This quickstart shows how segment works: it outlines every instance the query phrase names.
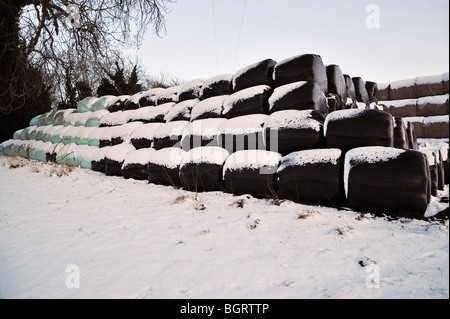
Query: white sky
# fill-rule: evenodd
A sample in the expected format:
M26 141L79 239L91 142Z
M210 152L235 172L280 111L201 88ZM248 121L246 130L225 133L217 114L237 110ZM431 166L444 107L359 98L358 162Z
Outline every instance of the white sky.
M304 0L179 0L170 6L171 12L167 16L167 34L160 38L149 31L138 55L151 74L166 73L185 80L210 77L226 73L233 73L243 67L270 57L277 61L293 56L308 53L320 54L325 64L339 64L344 73L380 83L425 75L441 74L449 71L449 0L441 0ZM372 3L380 7L380 28L366 28L366 7Z

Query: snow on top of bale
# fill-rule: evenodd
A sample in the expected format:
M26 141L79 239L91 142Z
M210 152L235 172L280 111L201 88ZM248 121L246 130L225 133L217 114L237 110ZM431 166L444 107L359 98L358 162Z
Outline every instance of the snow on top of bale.
M193 121L200 117L202 115L206 113L210 113L215 114L218 116L220 116L222 112L225 99L225 96L214 96L216 97L211 97L202 101L201 101L194 106L191 111L191 121Z
M224 123L228 121L223 118L213 118L211 119L204 119L192 122L186 127L185 135L193 135L207 137L212 138L221 133L219 127Z
M231 110L235 103L249 99L256 95L264 93L266 91L271 89L269 86L265 85L257 85L259 86L252 87L245 89L241 90L230 95L225 98L223 106L223 114L227 113Z
M96 97L87 97L77 103L77 111L80 112L88 112L92 111L92 108L94 104L95 103L100 99Z
M377 83L377 86L380 91L383 90L387 89L389 87L390 83Z
M309 82L306 81L298 81L300 82L296 82L284 85L276 88L273 93L269 99L269 103L271 109L272 108L274 104L278 101L283 97L293 91L303 86Z
M282 111L274 112L269 116L264 124L264 128L274 130L287 129L291 128L292 129L312 129L319 132L323 124L317 120L312 117L313 110L284 110Z
M166 148L156 151L155 151L150 160L151 163L169 168L175 168L179 167L180 164L184 155L185 151L179 148L171 147L173 148Z
M108 127L104 127L98 128L94 127L94 128L90 134L89 133L89 137L88 135L89 140L99 140L101 137L103 132L104 132L110 128Z
M366 147L356 148L351 150L346 153L344 167L344 185L346 196L348 196L348 181L350 172L353 166L360 164L371 164L385 162L395 159L402 154L406 152L405 150L395 148L375 146L376 147Z
M339 149L317 149L315 150L308 150L295 152L288 155L282 158L278 171L278 173L289 167L296 166L304 166L308 164L330 163L337 166L339 160L342 155L342 151Z
M133 145L126 143L121 143L121 144L113 146L112 146L105 151L105 158L118 162L122 162L128 154L136 150L133 146Z
M148 164L156 151L155 149L151 148L143 148L145 149L140 149L132 152L128 154L125 158L122 168L124 168L128 165L133 164L139 164L144 165Z
M226 159L223 169L223 177L227 171L240 171L248 169L259 169L266 168L277 167L282 157L279 153L262 150L242 150L244 151L239 151L232 154Z
M229 155L229 152L225 149L221 147L209 146L205 146L203 147L199 147L192 149L184 154L181 163L180 168L187 164L212 164L223 165L226 159Z
M264 122L265 123L269 116L264 114L255 114L251 115L240 116L230 119L226 121L219 127L219 131L224 134L246 134L259 132L263 131Z
M431 116L424 118L424 124L437 123L448 123L449 121L449 115L444 115L440 116Z
M110 104L110 103L114 101L115 102L117 101L117 97L112 95L107 95L99 98L98 99L92 106L92 111L94 111L94 112L102 109L106 109Z
M160 116L161 116L165 117L170 110L177 104L173 102L168 102L170 103L166 103L153 107L146 107L146 112L140 114L139 119L144 121L148 120L152 120Z
M324 135L326 136L328 124L331 120L331 122L338 121L346 119L354 118L358 118L366 113L366 109L350 109L346 110L341 110L333 112L327 115L324 125Z
M141 122L132 122L120 126L114 127L112 128L111 132L111 138L121 138L126 142L130 140L133 133L137 128L143 125L143 123Z
M162 123L147 123L149 124L144 124L136 128L136 129L131 136L132 139L139 139L144 138L149 139L153 139L155 131L164 124Z
M173 136L181 136L186 133L185 132L186 128L190 123L189 121L173 121L175 122L171 122L165 123L158 127L154 132L153 137L156 138L163 138Z
M201 88L203 85L205 81L205 79L201 78L200 79L196 79L188 82L180 86L179 92L195 91L194 92L194 94L199 95Z
M442 95L423 97L418 99L417 102L418 105L433 104L443 104L448 103L449 98L449 94L444 94L446 95Z
M79 131L78 132L78 136L79 138L88 139L91 134L98 128L95 127L84 127Z
M210 86L216 83L223 82L221 81L231 82L234 75L235 74L222 74L206 79L204 82L203 87L202 89Z
M421 123L423 124L425 120L425 118L423 117L404 117L403 120L407 122L414 123Z
M408 79L391 82L390 85L391 89L394 90L399 89L405 87L410 87L414 86L416 82L416 78L410 78L412 79Z
M422 85L423 84L432 84L441 83L443 80L443 74L439 74L441 75L422 76L416 78L416 84Z
M191 118L191 111L193 107L199 103L199 99L190 99L192 100L187 100L179 103L173 106L163 119L167 122L171 122L174 119L178 117L182 117L188 120Z
M78 113L78 116L76 116L75 123L76 126L84 126L88 120L90 118L91 118L93 113L91 112L87 112L83 113Z
M178 93L182 87L184 85L178 85L176 86L170 87L162 90L157 93L156 95L157 99L168 99L174 102L177 102L178 100Z
M402 99L402 100L384 101L380 101L379 104L385 104L386 106L390 106L396 108L403 107L407 105L416 105L417 103L417 99Z

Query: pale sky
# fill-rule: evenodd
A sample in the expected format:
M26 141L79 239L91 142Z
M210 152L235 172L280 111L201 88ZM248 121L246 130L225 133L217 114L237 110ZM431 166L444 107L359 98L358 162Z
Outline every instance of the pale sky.
M170 6L171 11L167 16L167 34L159 37L151 33L150 29L138 54L150 74L166 73L185 80L210 77L227 73L233 73L245 66L269 58L279 61L299 54L311 53L320 54L325 64L338 64L344 73L354 76L360 76L367 81L386 82L426 75L442 74L449 71L449 0L271 0L180 0ZM365 23L370 14L365 11L369 4L376 4L380 10L379 28L368 28Z

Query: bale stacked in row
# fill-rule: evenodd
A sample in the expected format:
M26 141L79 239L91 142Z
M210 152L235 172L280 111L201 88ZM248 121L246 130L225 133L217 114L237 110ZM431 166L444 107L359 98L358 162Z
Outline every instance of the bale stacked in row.
M13 140L3 144L3 153L24 155L27 148L36 149L34 143L39 143L39 159L55 158L58 162L69 163L102 172L108 175L147 180L153 183L178 187L193 191L225 191L236 194L251 194L261 196L278 196L296 201L332 206L347 205L360 210L366 209L391 213L405 210L423 213L429 201L431 175L429 159L416 150L417 142L412 124L380 110L376 103L377 84L344 75L337 65L325 66L318 55L307 54L278 62L268 59L251 65L233 74L195 80L183 85L166 89L154 89L130 96L89 98L79 102L78 110L62 114L63 122L57 127L44 127L49 116L33 119L36 123L24 132L16 132ZM391 180L404 184L397 204L391 199L382 200L383 194L376 194L380 187L392 187ZM383 174L371 175L363 167L381 164ZM408 169L404 174L395 174L397 166L407 163ZM370 159L362 159L365 153L371 153ZM427 200L407 201L411 197ZM35 134L27 134L31 129Z

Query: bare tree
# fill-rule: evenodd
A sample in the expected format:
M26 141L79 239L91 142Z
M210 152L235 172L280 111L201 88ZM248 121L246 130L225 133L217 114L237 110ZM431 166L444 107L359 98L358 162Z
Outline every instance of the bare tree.
M26 70L30 67L48 76L60 86L64 77L68 60L76 67L82 80L89 84L97 69L115 59L119 50L125 46L140 47L148 26L152 26L154 32L159 35L166 31L165 16L168 12L168 4L174 0L81 0L77 1L59 0L0 0L0 79L0 112L9 113L26 105L28 97L42 89L42 85L27 76Z

